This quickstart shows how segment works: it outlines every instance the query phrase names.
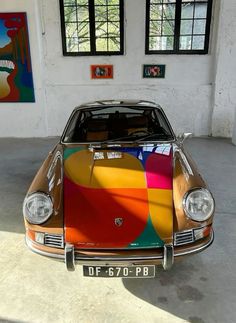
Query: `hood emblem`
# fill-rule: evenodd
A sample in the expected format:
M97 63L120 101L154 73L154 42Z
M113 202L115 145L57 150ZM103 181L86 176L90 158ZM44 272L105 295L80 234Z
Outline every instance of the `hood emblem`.
M119 227L123 224L123 218L115 218L115 225Z

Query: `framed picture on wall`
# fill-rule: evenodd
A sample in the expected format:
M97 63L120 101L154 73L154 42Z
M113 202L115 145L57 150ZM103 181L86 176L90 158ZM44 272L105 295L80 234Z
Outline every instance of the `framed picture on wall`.
M91 78L94 79L112 79L113 77L113 65L91 65Z
M143 78L165 78L165 70L166 66L165 65L161 65L153 64L152 65L148 64L144 64L143 67Z
M35 102L32 69L30 51L26 13L0 13L0 102Z

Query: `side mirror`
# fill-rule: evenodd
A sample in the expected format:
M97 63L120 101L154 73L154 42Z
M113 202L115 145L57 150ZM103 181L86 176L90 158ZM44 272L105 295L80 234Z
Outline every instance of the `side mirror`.
M183 144L186 139L193 137L193 133L184 133L180 135L177 137L177 138L180 144Z

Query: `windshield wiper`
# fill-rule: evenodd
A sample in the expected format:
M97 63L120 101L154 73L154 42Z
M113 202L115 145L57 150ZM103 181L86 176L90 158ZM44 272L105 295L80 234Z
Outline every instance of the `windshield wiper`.
M97 145L110 144L115 143L121 141L121 142L126 140L127 138L127 141L136 142L142 141L154 137L158 136L158 139L163 140L169 140L173 139L171 135L168 135L163 133L161 134L151 134L144 136L140 136L136 134L137 135L127 135L120 137L112 139L99 142L97 142ZM135 138L136 138L136 140L132 140ZM138 136L138 140L137 138Z
M114 142L121 141L125 140L126 138L128 139L137 138L137 135L127 135L120 137L108 140L106 140L99 143L102 144L109 144Z
M146 136L144 136L135 140L135 142L144 141L153 137L155 137L153 138L158 137L154 140L159 140L157 139L164 140L171 140L174 138L170 135L162 133L160 134L155 133L157 134L153 133L155 134L150 134Z

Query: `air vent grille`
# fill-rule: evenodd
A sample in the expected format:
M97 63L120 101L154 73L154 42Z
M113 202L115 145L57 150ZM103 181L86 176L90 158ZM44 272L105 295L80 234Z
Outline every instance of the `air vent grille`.
M44 241L44 245L46 246L58 248L64 248L64 246L63 235L46 234L45 233Z
M179 232L175 233L174 238L174 245L177 246L186 244L191 243L195 242L194 241L194 235L193 230L189 230L187 231Z

